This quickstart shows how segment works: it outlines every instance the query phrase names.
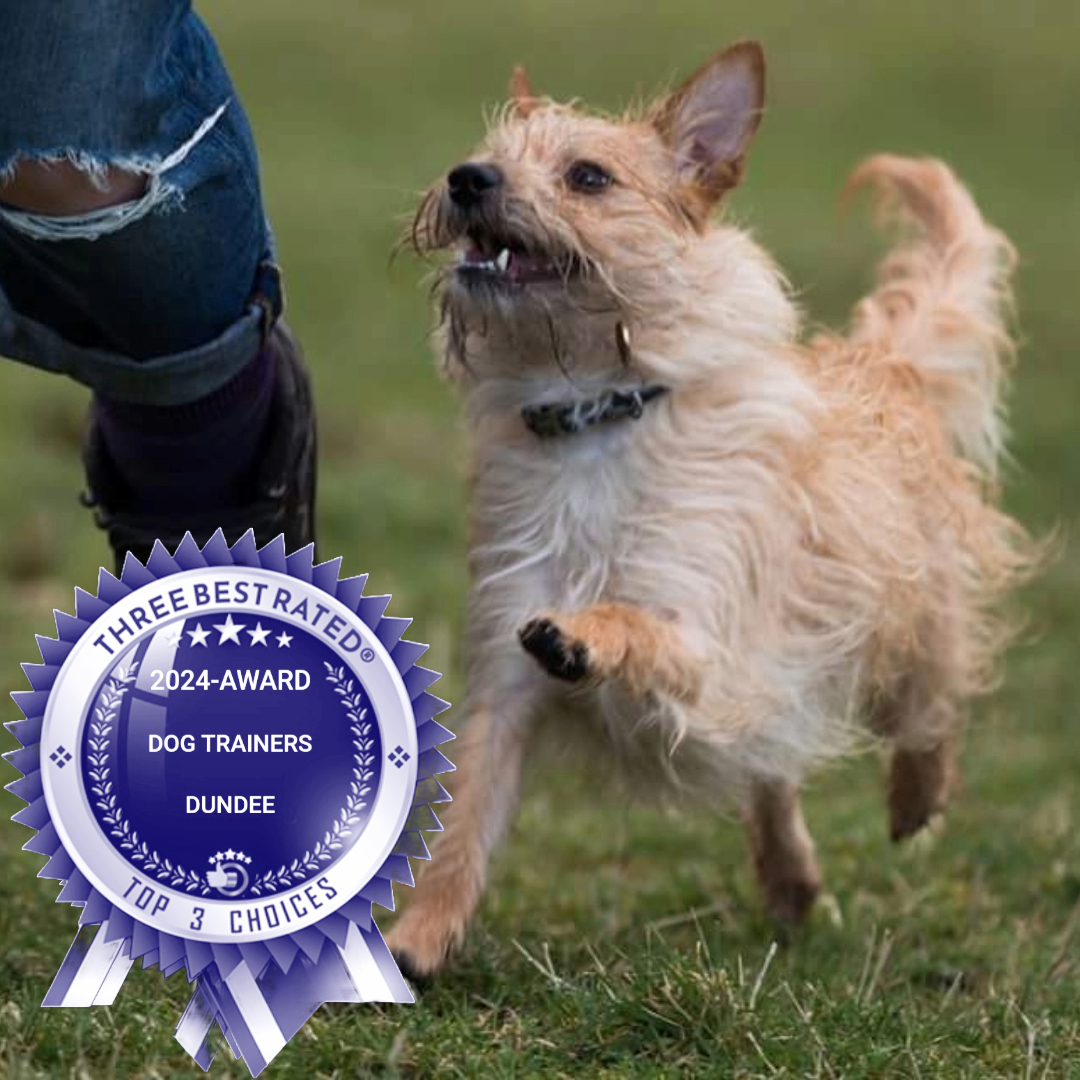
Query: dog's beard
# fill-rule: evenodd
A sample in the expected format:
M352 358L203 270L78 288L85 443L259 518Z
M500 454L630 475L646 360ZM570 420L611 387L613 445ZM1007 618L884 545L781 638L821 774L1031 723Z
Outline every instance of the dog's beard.
M580 368L583 355L579 344L591 335L599 315L616 313L618 307L606 299L591 300L586 291L572 288L515 295L500 289L465 285L450 273L440 287L438 305L448 361L457 363L470 372L478 352L515 358L523 367L550 366L570 380Z

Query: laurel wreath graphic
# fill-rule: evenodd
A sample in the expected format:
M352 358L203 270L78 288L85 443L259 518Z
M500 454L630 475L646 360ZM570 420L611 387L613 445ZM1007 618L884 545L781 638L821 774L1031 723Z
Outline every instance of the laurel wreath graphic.
M88 776L92 782L91 791L102 814L102 820L123 851L149 875L174 887L207 896L211 888L203 876L174 863L148 847L128 819L113 790L109 760L109 746L117 713L123 697L137 677L138 660L116 668L99 693L88 740ZM374 742L362 696L344 669L324 662L328 670L327 678L341 698L350 723L354 750L353 777L345 804L321 841L290 863L253 879L248 891L256 897L304 879L330 861L353 831L368 803L374 771Z
M103 686L98 697L88 739L88 774L92 782L90 791L97 799L97 807L103 812L102 820L123 851L149 875L174 887L207 895L211 888L199 873L187 870L148 848L128 819L113 790L109 760L109 746L117 713L123 697L137 676L138 660L128 664L118 666Z
M324 660L328 673L326 677L338 694L348 717L354 750L353 777L345 804L321 841L288 865L254 879L248 890L254 895L288 886L303 879L330 861L361 819L362 811L367 808L374 772L374 744L363 698L343 666L335 667Z

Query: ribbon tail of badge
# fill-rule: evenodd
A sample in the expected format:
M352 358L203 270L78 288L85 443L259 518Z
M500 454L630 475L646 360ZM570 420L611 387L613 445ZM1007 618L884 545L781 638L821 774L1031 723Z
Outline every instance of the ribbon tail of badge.
M81 1007L112 1004L133 963L130 953L130 939L108 940L108 921L97 927L83 926L73 942L43 1002L41 1007Z
M224 1038L257 1076L324 1002L380 1002L413 1003L413 997L393 961L376 926L366 933L353 924L349 929L345 947L327 943L315 964L301 954L285 975L272 962L260 978L255 978L246 962L241 961L223 980L215 970L199 979L198 986L178 1026L175 1037L194 1060L206 1071Z
M23 747L2 756L24 775L6 788L28 804L13 819L37 831L24 848L49 858L39 875L63 883L58 901L80 906L80 928L42 1003L47 1008L112 1004L135 959L169 977L183 969L196 989L175 1031L180 1045L206 1071L223 1043L258 1076L324 1002L413 1002L412 995L372 918L372 902L393 910L393 883L413 884L409 858L429 858L421 832L441 829L430 805L450 799L435 777L454 768L438 748L454 736L433 719L450 706L426 690L439 675L415 664L426 648L401 637L409 620L383 617L389 596L364 597L364 578L337 580L337 562L313 566L311 546L286 557L283 537L258 550L250 532L230 548L220 531L201 550L188 534L173 555L158 543L145 567L130 557L119 580L102 570L96 596L76 589L76 615L56 614L57 638L37 638L43 663L22 665L33 689L11 694L26 719L6 725ZM397 784L398 823L366 871L341 863L309 852L315 870L302 878L294 862L282 887L273 880L286 871L259 871L257 891L241 896L257 869L241 851L217 852L200 872L159 858L136 819L129 828L128 811L109 774L132 695L142 694L140 665L170 624L148 631L145 648L127 640L97 679L82 719L71 721L64 673L80 649L84 657L107 620L164 577L172 598L190 585L197 599L202 582L234 570L242 577L281 575L297 596L305 589L338 606L337 635L343 622L370 644L358 656L369 668L327 663L320 675L347 730L357 760L350 815L358 799L374 800L373 816L384 793L378 769ZM238 924L210 934L184 933L187 923L169 924L170 910L195 903L199 922L216 905L235 914L281 909L292 926L234 940ZM110 843L109 835L120 838L120 872L131 885L116 885L92 865L83 845ZM401 706L364 698L364 686L380 655L389 678L399 686ZM90 788L109 816L91 829L70 818L72 806L88 805ZM174 652L184 633L196 648L204 644L181 620L167 643ZM314 912L303 918L298 895L285 910L286 888L305 890ZM214 629L237 640L231 615ZM265 646L267 636L257 622L253 641L251 647ZM344 809L334 830L353 828Z

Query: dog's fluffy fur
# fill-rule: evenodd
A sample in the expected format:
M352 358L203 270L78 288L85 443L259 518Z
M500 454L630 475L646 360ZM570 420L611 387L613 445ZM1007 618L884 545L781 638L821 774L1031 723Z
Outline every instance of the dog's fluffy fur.
M965 698L988 689L1009 628L997 614L999 600L1034 564L1037 552L1019 526L995 506L997 465L1005 439L1002 393L1011 345L1005 323L1012 249L943 163L881 155L862 163L850 184L873 189L910 229L908 238L881 264L877 288L857 306L850 333L802 341L799 313L774 262L742 229L711 220L715 205L738 180L763 104L763 59L758 45L744 42L711 60L681 88L644 112L614 120L539 99L522 74L474 161L497 167L496 181L463 206L441 181L422 202L412 236L421 252L455 248L466 262L509 246L532 281L448 265L438 280L446 371L464 390L471 441L470 594L468 602L466 728L453 755L458 765L445 834L389 944L416 975L433 973L461 940L483 889L489 855L513 816L525 743L537 721L560 723L560 739L601 735L607 756L677 792L736 804L743 812L769 911L784 920L803 916L820 885L814 852L799 809L797 787L808 769L871 733L892 743L889 801L893 837L909 836L943 807L952 774L952 747ZM522 406L645 384L671 388L638 419L605 423L563 438L540 439L521 422ZM618 324L629 330L631 353L617 347Z

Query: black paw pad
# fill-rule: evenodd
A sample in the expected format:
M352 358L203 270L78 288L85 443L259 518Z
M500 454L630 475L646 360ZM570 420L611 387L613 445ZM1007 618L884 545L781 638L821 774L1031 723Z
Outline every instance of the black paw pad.
M555 623L548 619L533 619L520 629L518 637L524 649L536 658L543 668L554 677L569 681L579 681L589 674L588 649L583 643L569 641Z
M433 980L430 974L421 973L417 968L408 953L401 951L396 951L392 954L395 963L403 977L412 985L415 990L421 990L430 986Z

